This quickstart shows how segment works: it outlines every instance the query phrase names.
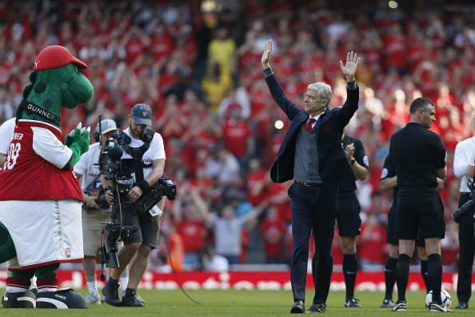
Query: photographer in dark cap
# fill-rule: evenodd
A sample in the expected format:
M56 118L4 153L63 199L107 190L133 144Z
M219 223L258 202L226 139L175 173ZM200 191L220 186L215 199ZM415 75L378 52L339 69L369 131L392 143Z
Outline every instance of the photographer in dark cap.
M146 303L137 297L136 290L147 267L150 253L156 246L158 239L159 221L164 202L164 198L159 201L160 208L156 206L149 210L140 210L136 208L122 208L121 224L137 228L124 242L124 246L118 253L118 267L111 269L110 276L103 290L106 302L111 305L116 306L143 307ZM166 158L162 136L151 129L152 119L152 112L150 106L146 104L137 104L132 108L128 117L129 127L124 131L126 143L123 147L124 151L120 160L123 166L128 166L129 174L133 175L134 181L124 197L121 197L120 206L137 206L137 202L150 191L163 175ZM118 281L122 272L126 269L129 264L129 281L122 300L119 299L118 291L119 285Z
M117 130L116 123L111 119L104 119L98 125L95 132L95 143L90 146L88 151L81 157L74 167L74 171L82 188L84 200L82 208L83 235L84 255L83 268L89 291L85 298L87 304L101 303L96 281L96 258L100 237L103 227L102 223L109 221L110 217L110 204L105 201L105 190L101 182L101 172L98 165L101 149L105 148L107 139ZM102 134L100 138L102 142L99 142L99 134Z

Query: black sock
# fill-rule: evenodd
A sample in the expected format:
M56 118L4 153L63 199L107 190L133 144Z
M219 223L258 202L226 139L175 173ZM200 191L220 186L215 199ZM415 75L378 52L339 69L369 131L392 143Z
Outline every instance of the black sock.
M392 295L394 287L396 280L396 270L397 260L398 259L389 257L386 263L384 271L385 273L385 282L386 286L385 295L385 299L391 299L392 301Z
M406 301L406 290L408 282L409 277L410 265L410 256L405 254L400 254L397 262L396 269L397 267L396 274L396 278L398 290L398 302L405 301Z
M136 294L136 289L126 288L125 295L127 297L131 296L135 296Z
M111 277L110 276L106 284L106 287L114 289L115 288L117 288L118 282L118 280L114 279Z
M427 294L431 289L430 281L429 277L428 268L428 261L426 260L421 260L420 263L421 276L422 276L425 285L426 291Z
M354 292L357 270L357 259L355 254L345 254L343 260L343 266L342 266L344 274L346 290L346 300L350 299L354 297Z
M441 304L441 298L440 293L441 295L442 270L441 257L439 254L432 254L428 256L428 272L432 293L432 301Z

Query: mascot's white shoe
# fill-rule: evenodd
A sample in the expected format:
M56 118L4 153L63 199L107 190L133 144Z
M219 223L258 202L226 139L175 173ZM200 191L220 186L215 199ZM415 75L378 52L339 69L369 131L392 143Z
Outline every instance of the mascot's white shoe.
M14 293L6 292L2 298L2 308L35 308L37 299L35 295L31 290L26 290L28 291L18 293Z
M86 309L87 305L85 300L83 296L73 290L68 288L69 289L61 289L54 292L39 292L37 296L36 303L36 308L42 308L65 309Z

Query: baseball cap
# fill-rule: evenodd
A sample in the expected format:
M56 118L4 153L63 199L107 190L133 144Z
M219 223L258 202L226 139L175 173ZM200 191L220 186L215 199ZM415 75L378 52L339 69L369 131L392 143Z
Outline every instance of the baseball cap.
M110 119L104 119L100 122L101 130L101 134L103 134L103 135L112 131L118 130L116 124L114 120ZM96 130L99 131L99 125Z
M150 106L146 104L142 103L140 104L136 104L131 110L131 114L135 123L135 124L151 126L152 124L152 112Z
M57 45L52 45L42 49L36 58L34 65L34 70L43 70L52 69L60 67L65 66L71 63L75 63L79 69L87 69L87 64L79 59L73 56L69 50L65 47Z

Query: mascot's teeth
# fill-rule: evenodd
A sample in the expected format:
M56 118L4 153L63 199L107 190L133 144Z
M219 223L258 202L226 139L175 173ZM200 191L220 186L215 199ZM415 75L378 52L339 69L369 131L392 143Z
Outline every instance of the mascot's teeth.
M82 124L80 121L77 126L77 129L81 129L82 128Z

